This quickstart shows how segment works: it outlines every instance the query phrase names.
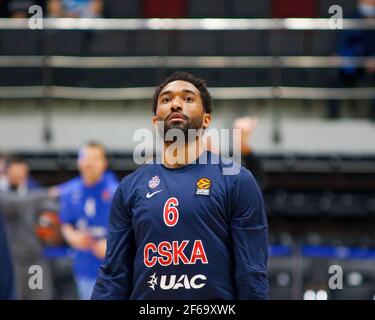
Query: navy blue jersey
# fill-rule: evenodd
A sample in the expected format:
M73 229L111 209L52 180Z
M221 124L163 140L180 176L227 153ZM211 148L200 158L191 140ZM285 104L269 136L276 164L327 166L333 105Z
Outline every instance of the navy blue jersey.
M87 230L93 238L100 240L106 237L107 233L108 217L110 209L112 198L118 184L112 177L104 175L102 179L95 185L91 187L85 186L81 178L73 181L60 198L61 207L59 213L62 224L70 224L81 230ZM99 268L103 261L95 256L90 250L74 250L74 271L77 276L89 278L96 278Z
M122 180L114 196L109 221L109 230L105 263L101 268L92 297L94 299L264 299L268 297L267 263L268 229L262 196L252 174L242 166L239 173L235 175L223 175L224 164L220 157L207 152L208 164L190 164L173 170L160 164L146 164ZM210 164L216 160L217 164Z

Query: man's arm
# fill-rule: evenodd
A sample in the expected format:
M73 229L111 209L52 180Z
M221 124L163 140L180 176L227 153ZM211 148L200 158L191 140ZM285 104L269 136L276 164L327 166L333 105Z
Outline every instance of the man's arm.
M61 227L62 233L64 237L70 246L76 249L81 250L86 250L91 248L93 241L91 237L88 232L77 230L73 227L73 225L67 223L63 223Z
M95 256L100 259L104 259L105 258L106 248L106 239L101 239L103 240L94 240L92 245L91 248L92 251Z
M73 225L67 223L63 223L61 227L62 233L65 239L70 246L76 249L81 250L91 250L96 257L100 259L104 259L106 250L106 239L98 240L94 240L88 231L80 230L75 229Z
M97 300L120 300L129 299L132 291L133 266L135 255L135 250L134 235L131 223L131 217L129 205L123 198L123 185L121 183L114 196L109 218L109 223L106 255L104 264L100 269L94 290L92 295L92 299Z
M242 117L235 120L233 125L234 129L241 129L241 140L236 142L239 143L239 149L241 150L242 162L245 167L253 174L262 191L266 187L267 181L260 159L255 154L251 144L252 137L257 126L259 121L257 117Z
M234 274L237 291L237 299L268 299L268 293L269 287L267 275L268 245L268 228L262 195L251 173L247 169L242 168L240 173L235 177L235 181L232 190L232 198L231 229L235 266Z
M47 201L50 197L48 191L36 191L24 196L19 196L18 194L5 192L0 191L0 206L3 211L5 217L10 218L14 217L14 213L20 212L24 208L30 206L36 208L41 205L44 201Z

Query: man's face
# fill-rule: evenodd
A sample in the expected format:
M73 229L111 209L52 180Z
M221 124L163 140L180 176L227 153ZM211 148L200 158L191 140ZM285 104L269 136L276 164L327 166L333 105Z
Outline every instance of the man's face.
M8 168L6 174L7 172L7 179L9 183L12 187L14 187L18 188L19 186L26 185L29 173L29 169L27 164L25 163L11 163Z
M156 114L153 118L154 125L158 121L164 122L164 134L171 129L179 129L187 136L188 129L196 129L207 128L209 125L211 120L211 116L205 112L199 90L191 83L186 81L177 80L169 83L163 88L159 95L157 105Z
M78 165L82 178L88 183L93 184L99 181L104 173L107 167L107 162L106 158L102 149L98 147L85 146L80 149L79 154L78 161Z
M6 162L5 157L4 159L1 155L0 157L0 177L5 174L6 170Z
M358 3L358 8L360 12L363 16L367 18L371 18L375 17L375 0L359 0Z
M364 4L365 4L375 7L375 0L360 0L357 2Z

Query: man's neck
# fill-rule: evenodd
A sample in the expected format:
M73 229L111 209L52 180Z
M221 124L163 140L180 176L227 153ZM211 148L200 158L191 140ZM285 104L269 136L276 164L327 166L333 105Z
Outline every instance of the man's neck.
M174 143L164 143L164 149L162 162L165 167L170 168L178 168L189 164L193 162L199 158L206 149L202 142L199 138L193 142L184 144L182 147Z
M101 177L94 179L90 179L83 177L82 176L83 183L85 187L89 187L89 188L94 186L98 184L102 179L103 176L99 176Z

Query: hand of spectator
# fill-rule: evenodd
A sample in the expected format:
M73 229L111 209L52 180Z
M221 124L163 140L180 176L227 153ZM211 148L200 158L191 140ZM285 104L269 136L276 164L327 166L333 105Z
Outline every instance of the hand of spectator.
M366 71L371 74L374 73L375 73L375 57L370 58L372 59L366 61L365 66Z
M106 240L97 240L99 241L94 241L92 246L91 248L93 253L97 258L102 259L105 257L106 251Z
M71 232L70 232L68 236L66 238L68 242L73 248L81 250L86 250L91 248L92 246L93 241L91 236L85 231L75 230Z
M103 1L101 0L92 0L90 4L91 10L92 13L94 17L100 17L102 15L103 11Z
M58 187L54 186L49 188L48 189L48 196L53 197L51 198L56 198L60 196L60 193Z
M241 151L243 154L247 154L251 152L250 142L249 142L254 131L258 123L258 118L256 117L240 117L242 118L237 118L234 122L234 126L233 124L234 129L240 129L241 131Z

